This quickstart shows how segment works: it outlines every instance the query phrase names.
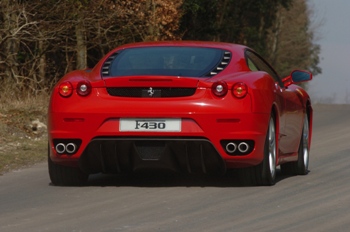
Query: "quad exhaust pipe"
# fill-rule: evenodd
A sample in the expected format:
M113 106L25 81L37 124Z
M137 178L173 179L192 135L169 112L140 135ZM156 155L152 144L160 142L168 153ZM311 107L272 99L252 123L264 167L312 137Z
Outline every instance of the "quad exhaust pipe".
M249 145L245 142L241 142L240 144L239 142L238 149L241 153L246 153L249 149Z
M64 153L66 148L65 146L66 145L62 143L58 143L55 148L57 153L62 154Z
M227 143L225 148L227 153L232 154L238 151L238 152L243 154L247 153L250 149L250 145L246 142L239 142L238 145L234 142L230 142L228 143Z
M234 153L237 149L237 145L235 143L231 142L227 144L226 147L226 151L229 153Z
M71 154L75 152L77 147L74 143L69 143L66 145L66 149L67 153Z
M77 145L74 143L70 143L66 144L62 143L58 143L55 147L56 152L59 154L61 154L66 153L71 154L75 153L77 149Z

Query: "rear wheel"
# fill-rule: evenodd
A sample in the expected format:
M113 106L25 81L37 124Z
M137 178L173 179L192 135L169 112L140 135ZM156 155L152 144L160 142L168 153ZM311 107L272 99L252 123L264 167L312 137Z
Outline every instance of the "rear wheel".
M273 185L275 184L276 172L276 163L277 145L276 138L275 121L273 117L272 116L269 123L269 127L266 140L265 143L264 156L262 172L262 185Z
M272 115L269 121L268 129L265 141L264 150L264 157L262 163L256 166L242 169L239 171L241 183L244 185L264 185L269 186L275 184L276 172L276 163L277 145L276 138L275 119L273 115Z
M48 156L48 164L49 174L51 181L52 185L63 186L80 186L86 183L88 179L88 174L83 173L79 168L68 167L56 164L51 160L50 156Z
M309 122L308 117L309 116L305 115L303 127L302 134L298 151L298 161L287 163L281 165L281 170L283 174L288 175L304 175L308 174L309 158Z

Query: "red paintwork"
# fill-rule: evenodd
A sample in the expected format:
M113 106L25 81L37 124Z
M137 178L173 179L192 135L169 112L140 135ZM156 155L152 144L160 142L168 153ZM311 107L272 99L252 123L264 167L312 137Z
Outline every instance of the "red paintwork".
M294 84L290 77L284 80L285 87L278 86L266 72L250 72L244 54L245 46L224 43L192 42L153 42L151 43L143 43L129 44L115 49L108 54L91 70L74 71L62 78L53 89L49 109L49 130L50 157L54 162L71 166L78 166L78 161L82 153L91 140L96 137L103 136L114 137L119 136L139 136L146 137L150 136L201 137L210 140L224 161L227 168L243 167L257 165L262 161L264 145L268 123L271 113L275 113L278 142L278 157L277 164L297 160L297 153L301 136L304 116L308 110L310 116L310 142L312 130L312 110L309 96L302 88ZM103 63L109 56L118 50L133 47L143 47L146 46L192 46L222 48L231 52L232 58L229 65L219 74L210 78L194 78L161 76L137 77L123 77L103 79L100 74ZM124 98L109 96L106 90L107 86L172 87L197 87L197 91L193 96L180 98ZM162 133L158 132L119 132L119 118L181 118L183 131ZM242 156L234 156L228 155L220 144L221 139L247 139L255 141L255 148L250 154ZM70 81L75 88L80 80L87 80L91 83L92 91L88 96L79 96L75 90L70 97L61 97L58 92L58 85L64 81ZM78 152L73 155L57 154L52 141L56 138L78 138L83 140ZM217 81L225 81L228 85L228 94L222 98L214 96L211 90L211 85ZM239 81L247 84L248 94L240 99L234 97L231 93L232 86Z

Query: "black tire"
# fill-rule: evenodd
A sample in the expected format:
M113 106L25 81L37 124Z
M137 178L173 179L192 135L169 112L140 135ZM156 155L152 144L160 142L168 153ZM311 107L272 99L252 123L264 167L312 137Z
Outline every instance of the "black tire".
M241 184L246 185L271 186L275 184L276 174L276 161L277 149L275 119L274 115L271 115L269 122L265 141L264 150L264 157L262 163L256 166L242 169L239 170L239 178Z
M52 184L58 186L80 186L86 184L86 183L88 179L88 174L84 173L78 168L68 167L56 164L51 160L50 156L48 156L48 166L50 179Z
M307 175L309 171L308 169L309 163L309 124L308 115L305 115L302 133L300 141L300 143L298 151L298 161L286 163L281 165L281 168L282 174L287 175Z

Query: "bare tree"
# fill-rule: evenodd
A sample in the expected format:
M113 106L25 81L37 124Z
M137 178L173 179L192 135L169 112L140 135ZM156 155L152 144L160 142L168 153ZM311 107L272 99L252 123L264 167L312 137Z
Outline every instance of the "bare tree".
M2 19L3 27L0 28L0 48L2 48L0 51L0 63L3 71L0 75L1 79L7 78L13 80L17 84L21 84L22 80L21 77L20 68L21 54L19 53L20 47L26 45L22 38L27 37L31 35L33 29L37 23L36 21L31 21L30 16L23 5L15 1L5 0L0 1L0 18Z
M320 46L314 43L314 28L310 28L310 10L309 10L305 0L294 0L289 9L281 7L278 10L276 19L269 33L268 52L269 61L276 67L278 72L283 76L289 75L291 70L298 68L299 69L304 69L312 71L314 75L320 73L321 69L317 66L319 62L319 58Z

